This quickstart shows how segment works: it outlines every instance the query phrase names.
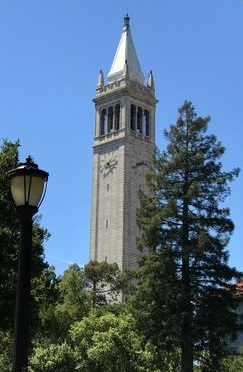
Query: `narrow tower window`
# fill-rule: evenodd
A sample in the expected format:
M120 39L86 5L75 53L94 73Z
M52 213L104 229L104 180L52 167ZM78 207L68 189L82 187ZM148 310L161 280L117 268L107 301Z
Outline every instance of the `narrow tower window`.
M116 104L115 107L115 130L119 130L120 124L120 104Z
M136 115L136 109L135 105L132 104L131 107L131 124L130 122L131 126L131 130L134 131L135 131L135 127Z
M113 131L113 108L111 105L108 109L108 128L107 132L109 133Z
M150 111L146 110L144 112L144 121L145 131L145 135L148 136L150 135L150 123L149 112Z
M140 133L142 133L142 121L143 117L142 108L140 107L138 107L137 112L137 131Z
M101 111L100 126L100 135L104 135L106 131L107 119L106 109L104 109Z

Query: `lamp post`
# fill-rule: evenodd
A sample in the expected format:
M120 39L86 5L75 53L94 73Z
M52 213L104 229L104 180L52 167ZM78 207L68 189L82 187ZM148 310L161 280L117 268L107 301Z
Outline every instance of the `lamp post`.
M18 167L7 173L10 180L11 191L16 207L19 216L21 229L18 268L18 277L16 303L14 335L14 355L13 372L19 372L27 371L28 361L29 306L31 273L32 247L32 217L37 211L45 195L46 188L48 177L48 173L42 170L38 169L38 165L33 163L28 156L25 163L20 163Z

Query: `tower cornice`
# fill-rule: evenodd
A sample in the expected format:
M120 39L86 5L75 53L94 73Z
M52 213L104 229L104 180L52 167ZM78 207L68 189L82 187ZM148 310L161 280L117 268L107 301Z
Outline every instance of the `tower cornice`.
M155 96L155 91L150 86L146 86L137 82L132 81L124 79L117 82L110 84L104 86L103 89L98 91L95 98L92 101L96 103L104 101L104 102L112 96L113 97L119 96L125 94L130 96L134 96L136 98L140 97L140 98L149 102L149 104L156 104L158 101Z

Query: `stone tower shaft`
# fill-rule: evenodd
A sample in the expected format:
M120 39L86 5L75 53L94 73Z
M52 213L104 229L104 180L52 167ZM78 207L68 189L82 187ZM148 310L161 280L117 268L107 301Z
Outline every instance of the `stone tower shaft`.
M147 85L144 85L144 79L132 38L129 23L129 19L127 15L124 19L124 25L120 42L108 76L108 83L105 85L102 71L100 72L94 100L95 106L95 132L93 150L92 216L91 225L90 259L100 261L106 260L110 263L116 262L122 270L126 268L135 268L140 254L136 247L136 237L140 234L136 222L136 211L139 205L138 196L138 189L145 186L145 176L151 164L155 146L155 106L157 101L155 97L153 73L150 72Z

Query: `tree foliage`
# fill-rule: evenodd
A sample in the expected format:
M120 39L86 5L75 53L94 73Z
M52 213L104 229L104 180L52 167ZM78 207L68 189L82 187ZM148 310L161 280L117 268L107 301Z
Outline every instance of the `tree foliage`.
M55 343L62 342L66 339L69 329L73 323L82 319L85 314L86 316L90 308L90 299L85 287L85 283L84 272L78 265L74 264L69 267L57 281L55 287L56 293L56 297L53 302L53 298L47 297L47 304L41 308L40 318L41 320L41 330L42 337L46 338Z
M243 358L242 353L240 354L234 354L228 355L223 358L223 372L236 372L243 371Z
M75 371L75 361L73 353L71 347L65 342L61 344L53 344L41 346L41 345L35 348L30 360L30 364L29 371L32 372L58 372L56 371L66 372Z
M86 281L87 287L91 295L92 301L92 308L97 307L116 301L121 293L123 286L124 281L123 276L116 263L109 264L105 261L101 262L94 261L90 261L84 268L84 273Z
M8 329L13 326L14 310L17 265L18 253L19 224L14 205L11 200L10 190L6 174L9 170L16 167L18 162L18 152L19 142L13 143L4 140L0 153L0 263L1 261L0 270L0 329Z
M108 311L102 315L98 312L92 311L88 317L77 323L72 327L70 335L74 349L75 357L77 365L76 370L84 372L94 371L113 372L142 372L149 371L160 372L156 365L156 352L152 345L148 343L142 348L141 343L141 339L134 329L133 325L133 321L130 315L126 314L117 315ZM169 368L165 371L169 372Z
M31 337L33 341L30 351L30 371L57 371L148 372L192 372L193 368L201 372L235 372L242 362L242 356L226 355L224 347L226 336L236 329L236 315L237 297L233 296L231 285L233 279L241 274L228 265L227 244L234 227L229 210L225 205L225 199L230 193L230 184L239 172L238 168L228 172L223 171L221 160L225 150L214 135L206 134L210 117L202 118L197 116L191 103L186 101L179 111L178 121L164 133L169 143L166 151L156 153L153 168L147 176L147 186L144 192L140 191L140 206L137 216L141 234L138 240L138 247L149 253L141 258L138 273L121 273L117 265L92 261L82 269L77 265L72 265L57 279L53 266L49 267L44 258L44 242L49 236L48 231L42 228L37 216L33 226L33 247L31 307L32 324ZM0 339L0 371L11 371L12 328L14 316L19 237L19 223L11 197L6 173L17 166L19 142L4 141L0 153ZM132 290L133 295L126 301Z
M12 338L10 332L5 330L3 332L0 328L0 341L1 339L0 346L0 368L1 372L10 372L12 369L11 363L12 355Z
M7 362L12 356L13 331L16 294L18 260L20 233L20 226L19 221L10 191L9 181L7 175L8 171L18 166L19 158L19 141L14 142L4 140L0 152L0 259L1 263L0 268L0 331L2 343L2 347L0 351L1 370L10 370ZM35 334L40 326L39 315L40 308L48 303L52 302L54 291L54 274L45 261L44 252L44 242L50 236L46 229L42 228L39 222L40 218L36 216L33 224L32 261L32 285L30 305L31 311L31 337Z
M189 372L193 370L193 363L202 353L207 356L207 362L211 361L211 369L219 372L225 335L235 326L235 300L230 289L230 282L240 274L228 265L228 254L226 247L234 227L229 210L223 203L230 192L229 184L239 174L239 168L228 172L223 171L220 159L224 152L224 148L214 135L207 134L207 129L210 118L197 117L192 103L186 101L180 109L177 122L164 132L169 143L166 151L156 153L154 167L147 178L150 194L141 192L141 204L138 214L138 224L143 233L138 242L140 247L147 247L151 253L144 259L140 272L140 283L138 293L134 302L141 328L143 319L150 322L151 336L146 326L144 333L148 339L153 339L156 344L162 347L179 346L181 351L181 371Z

